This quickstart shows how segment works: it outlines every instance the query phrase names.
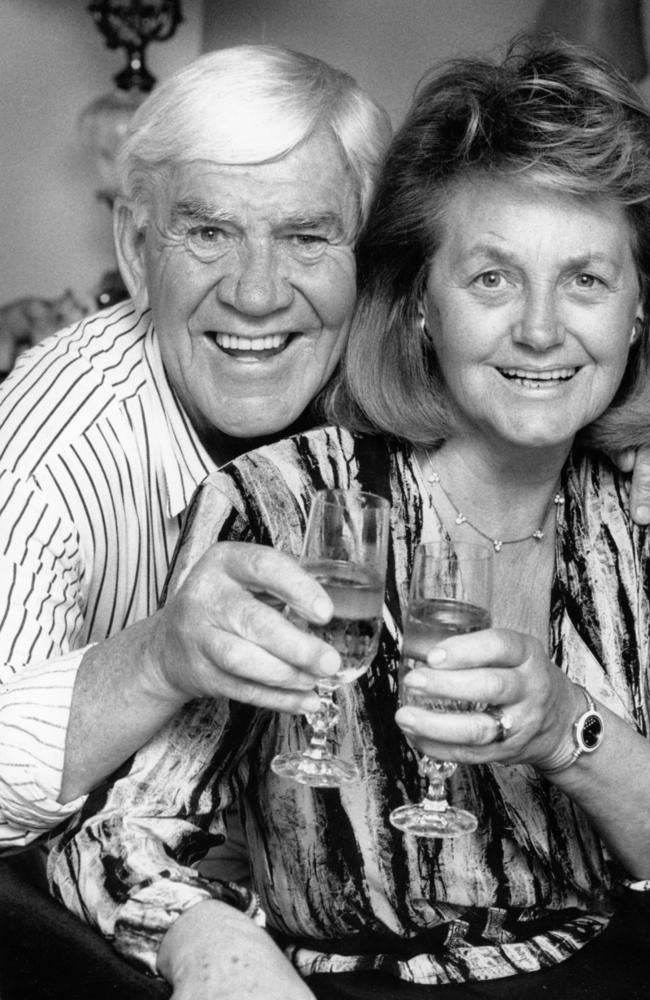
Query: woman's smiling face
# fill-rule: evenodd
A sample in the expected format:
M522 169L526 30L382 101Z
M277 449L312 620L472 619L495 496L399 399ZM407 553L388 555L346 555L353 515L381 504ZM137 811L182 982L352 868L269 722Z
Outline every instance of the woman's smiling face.
M580 429L593 421L607 408L621 383L636 325L642 315L640 287L632 250L634 234L622 208L611 201L581 201L527 182L482 176L453 188L445 207L439 246L429 268L424 299L426 318L444 380L466 431L488 439L493 447L567 447Z

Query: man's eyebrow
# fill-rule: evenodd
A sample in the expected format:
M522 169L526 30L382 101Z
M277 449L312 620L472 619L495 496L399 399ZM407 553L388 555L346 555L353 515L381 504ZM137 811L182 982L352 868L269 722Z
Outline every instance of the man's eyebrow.
M183 199L173 203L171 211L171 216L174 221L184 219L191 221L208 223L210 222L229 221L232 217L217 206L208 203L200 199Z
M211 224L222 222L237 223L236 218L230 213L215 205L200 199L191 198L178 200L172 205L171 217L174 222L184 220L196 223ZM343 221L339 213L326 211L313 213L305 212L300 212L281 217L275 225L276 229L283 231L294 229L303 231L312 229L340 234L344 231Z

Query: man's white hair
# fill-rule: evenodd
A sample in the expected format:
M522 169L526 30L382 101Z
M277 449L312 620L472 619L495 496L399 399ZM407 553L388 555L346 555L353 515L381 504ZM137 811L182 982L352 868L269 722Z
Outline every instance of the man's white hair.
M352 77L311 56L272 45L243 45L206 53L159 85L135 113L118 155L117 168L123 195L133 203L139 216L151 210L160 183L173 166L201 159L221 164L254 164L280 159L317 131L324 128L333 135L356 184L359 198L359 223L365 218L381 162L392 132L387 113L360 88Z

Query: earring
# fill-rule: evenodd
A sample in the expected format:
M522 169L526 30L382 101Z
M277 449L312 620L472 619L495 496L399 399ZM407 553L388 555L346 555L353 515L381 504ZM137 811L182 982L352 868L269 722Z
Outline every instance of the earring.
M637 318L634 323L633 330L630 339L630 345L634 344L640 337L642 333L643 329L643 323L641 319Z

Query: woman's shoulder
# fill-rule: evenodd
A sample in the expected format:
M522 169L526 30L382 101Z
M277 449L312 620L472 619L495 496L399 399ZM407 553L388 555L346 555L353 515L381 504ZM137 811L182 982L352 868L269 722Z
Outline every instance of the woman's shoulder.
M635 524L631 517L629 509L630 477L619 469L605 454L577 452L572 455L565 469L563 479L563 493L565 501L565 519L569 537L576 541L581 538L589 549L595 551L604 545L610 550L614 548L620 551L627 549L630 545L640 553L650 549L650 531Z
M292 484L305 477L319 484L317 488L350 488L365 489L371 492L383 492L378 488L388 481L391 468L402 448L383 436L352 432L338 426L328 425L314 428L257 448L238 457L207 478L206 485L223 487L225 478L236 481L242 488L249 484L253 487L263 478L281 478Z

